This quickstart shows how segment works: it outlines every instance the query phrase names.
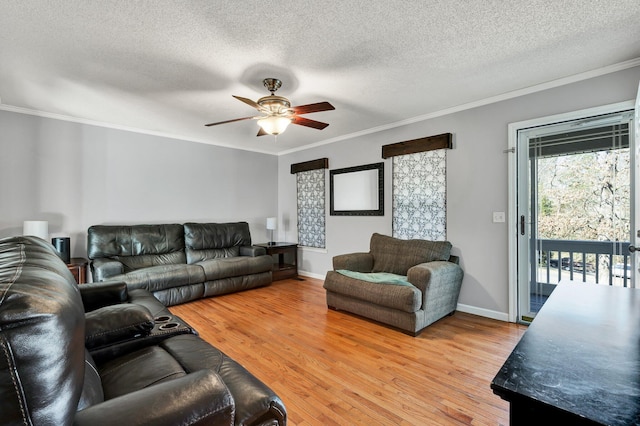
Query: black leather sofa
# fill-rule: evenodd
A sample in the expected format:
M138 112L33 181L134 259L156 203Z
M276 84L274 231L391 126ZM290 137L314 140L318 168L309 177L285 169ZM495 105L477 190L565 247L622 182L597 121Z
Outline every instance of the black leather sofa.
M168 307L200 298L239 291L266 285L272 282L273 261L264 248L252 245L249 227L246 222L230 223L194 223L120 226L96 225L88 228L88 256L91 260L92 281L121 281L126 283L130 289L145 288Z
M14 237L0 240L0 395L0 423L4 425L216 425L286 425L286 410L280 398L262 382L226 355L201 339L189 325L169 312L158 300L142 289L129 289L123 282L77 285L67 267L48 243L35 237Z

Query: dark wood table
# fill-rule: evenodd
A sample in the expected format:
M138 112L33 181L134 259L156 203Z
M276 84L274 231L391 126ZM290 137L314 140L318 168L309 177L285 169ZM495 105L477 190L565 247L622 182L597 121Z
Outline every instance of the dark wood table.
M510 424L640 425L640 290L603 285L571 282L558 284L490 385L496 395L510 402Z
M71 258L69 263L66 265L71 272L75 279L78 284L83 284L87 282L87 275L88 260L84 258Z
M274 242L272 243L268 243L254 244L257 246L264 247L268 255L272 256L274 259L272 273L273 280L279 280L298 277L297 255L298 243L278 242Z

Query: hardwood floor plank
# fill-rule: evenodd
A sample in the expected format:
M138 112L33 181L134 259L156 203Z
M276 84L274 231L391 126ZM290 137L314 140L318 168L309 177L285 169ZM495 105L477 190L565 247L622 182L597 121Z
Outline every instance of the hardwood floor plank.
M172 312L181 317L199 331L201 337L232 357L273 389L282 399L287 407L290 425L489 425L508 424L508 405L490 391L490 382L524 332L526 327L458 312L435 323L415 338L374 322L344 312L327 310L322 280L306 278L302 281L294 280L277 281L266 287L197 301L171 307Z

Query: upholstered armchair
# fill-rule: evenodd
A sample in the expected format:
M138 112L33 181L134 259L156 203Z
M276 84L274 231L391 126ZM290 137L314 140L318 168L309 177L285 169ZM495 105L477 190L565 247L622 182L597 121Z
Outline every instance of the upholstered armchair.
M335 310L342 310L389 325L415 337L427 326L447 315L455 313L463 276L463 271L458 264L459 258L450 255L451 243L446 241L403 240L375 233L371 237L369 252L354 253L335 256L333 260L334 270L327 273L324 285L328 307Z

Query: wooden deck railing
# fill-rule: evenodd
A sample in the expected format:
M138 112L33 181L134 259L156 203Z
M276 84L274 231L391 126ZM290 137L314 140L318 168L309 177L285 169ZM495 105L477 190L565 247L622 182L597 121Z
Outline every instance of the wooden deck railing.
M538 262L538 280L540 284L557 283L568 273L568 278L572 280L612 285L621 281L621 285L625 287L629 285L631 270L629 264L629 242L588 241L568 240L542 240L538 241L537 251L540 255ZM546 283L543 281L546 274Z

